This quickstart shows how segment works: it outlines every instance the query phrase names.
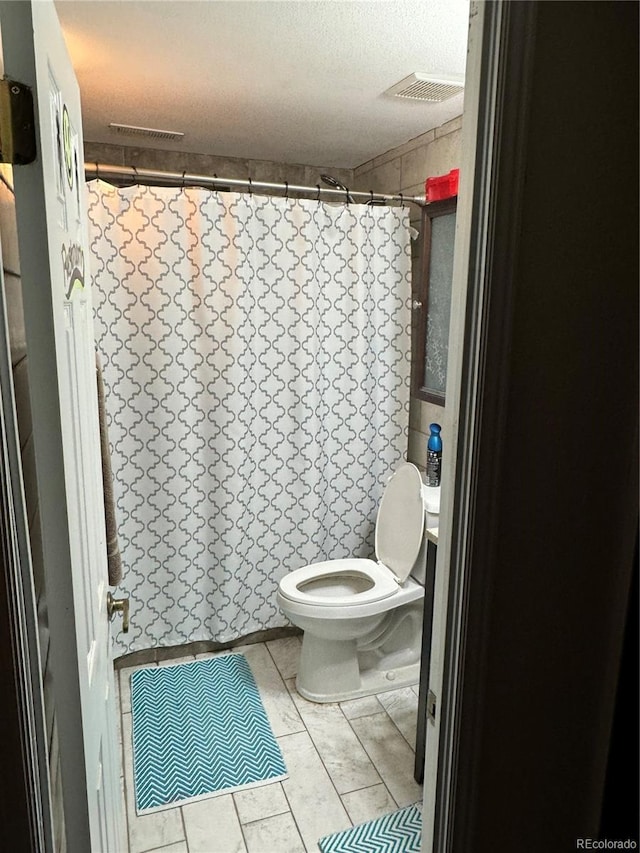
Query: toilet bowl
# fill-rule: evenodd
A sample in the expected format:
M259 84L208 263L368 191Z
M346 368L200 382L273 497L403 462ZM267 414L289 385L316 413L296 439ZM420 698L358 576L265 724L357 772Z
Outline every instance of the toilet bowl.
M347 558L314 563L292 571L280 580L276 601L289 620L304 631L296 688L303 697L318 702L341 701L417 683L419 676L424 589L425 509L421 474L412 463L403 463L389 479L379 506L375 532L376 559Z

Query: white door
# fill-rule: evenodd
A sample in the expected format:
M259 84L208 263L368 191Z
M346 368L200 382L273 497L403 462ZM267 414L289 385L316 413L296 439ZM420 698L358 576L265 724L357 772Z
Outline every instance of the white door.
M50 0L0 3L0 19L5 75L33 88L38 132L38 157L33 164L14 167L14 175L38 485L42 526L51 645L51 664L59 738L68 851L120 853L119 775L107 600L108 585L90 280L86 264L88 254L80 96L53 4Z

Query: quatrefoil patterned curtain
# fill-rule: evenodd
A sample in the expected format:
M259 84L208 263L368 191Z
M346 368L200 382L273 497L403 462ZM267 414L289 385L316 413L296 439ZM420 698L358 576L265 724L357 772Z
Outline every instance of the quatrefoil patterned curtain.
M124 579L119 591L131 598L130 634L115 637L115 654L200 640L229 641L258 630L287 625L274 598L282 574L311 562L349 556L372 557L375 514L387 476L406 455L410 372L410 251L408 210L186 189L135 187L116 189L99 181L88 184L91 254L97 345L102 358Z

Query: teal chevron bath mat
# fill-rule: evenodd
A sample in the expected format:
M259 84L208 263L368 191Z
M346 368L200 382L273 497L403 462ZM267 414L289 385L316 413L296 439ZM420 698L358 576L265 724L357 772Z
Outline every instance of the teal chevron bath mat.
M213 796L286 778L286 770L280 749L271 729L248 663L242 654L230 654L186 663L138 670L131 675L131 692L133 735L133 754L136 809L139 814L171 807L177 804Z
M318 843L322 853L383 853L420 853L422 822L421 813L415 804L400 810L352 828L322 838Z

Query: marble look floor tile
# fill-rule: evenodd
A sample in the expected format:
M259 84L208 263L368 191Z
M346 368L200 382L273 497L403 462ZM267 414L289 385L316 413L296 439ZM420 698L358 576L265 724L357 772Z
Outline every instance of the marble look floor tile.
M246 853L246 847L231 793L183 805L182 810L189 853Z
M384 693L379 695L379 701L414 751L415 749L417 718L418 698L410 687Z
M124 788L132 853L279 853L306 849L317 853L317 839L421 800L422 790L413 779L413 754L409 745L414 740L418 685L340 703L320 704L308 702L297 695L294 678L301 644L299 636L287 638L164 661L161 665L171 665L183 661L236 653L244 653L251 667L274 733L278 737L289 775L287 780L139 817L135 813L132 770L130 688L131 672L158 664L150 663L118 670L116 679L120 694Z
M382 708L376 696L368 696L360 698L341 702L340 706L344 714L347 719L353 719L381 712Z
M130 853L139 853L185 840L184 832L179 808L175 808L140 816L136 814L135 805L133 774L131 714L124 714L122 718L123 726L123 743L125 794Z
M156 662L118 669L119 679L119 686L120 706L123 714L131 711L131 697L130 682L131 674L138 670L157 666Z
M233 796L240 821L243 824L265 819L288 811L289 807L281 785L277 782L249 789L243 791L235 792Z
M171 666L194 661L196 659L195 655L187 655L159 661L157 665L163 667Z
M118 762L118 769L120 777L122 778L124 773L124 767L122 758L123 750L122 716L119 704L115 708L116 741L115 748L116 746L116 758Z
M337 703L318 704L308 701L294 693L293 699L309 734L335 787L339 794L370 786L380 782L380 777Z
M224 650L213 650L209 651L201 652L195 655L195 660L209 659L207 658L217 657L221 655L229 654L233 653L236 649L226 649Z
M180 842L166 846L149 851L145 851L145 853L189 853L189 851L186 842Z
M241 647L253 673L266 712L275 737L288 734L304 731L304 725L277 669L265 645L261 643Z
M342 796L342 801L354 825L360 824L397 810L397 805L384 784L379 784L374 786L349 793Z
M387 788L400 807L416 802L422 798L422 788L413 779L414 753L387 714L383 713L352 720L351 725L371 759Z
M304 732L282 737L278 739L290 777L282 784L294 818L304 842L308 850L317 850L317 840L322 836L348 828L351 824L347 813L308 734Z
M118 791L120 800L119 805L121 813L121 817L118 835L118 844L117 853L129 853L129 841L127 813L124 776L120 776Z
M293 678L297 673L302 644L299 636L293 636L266 642L267 647L283 679Z
M305 848L291 813L282 814L254 822L243 827L244 834L248 853L300 853L305 853Z

